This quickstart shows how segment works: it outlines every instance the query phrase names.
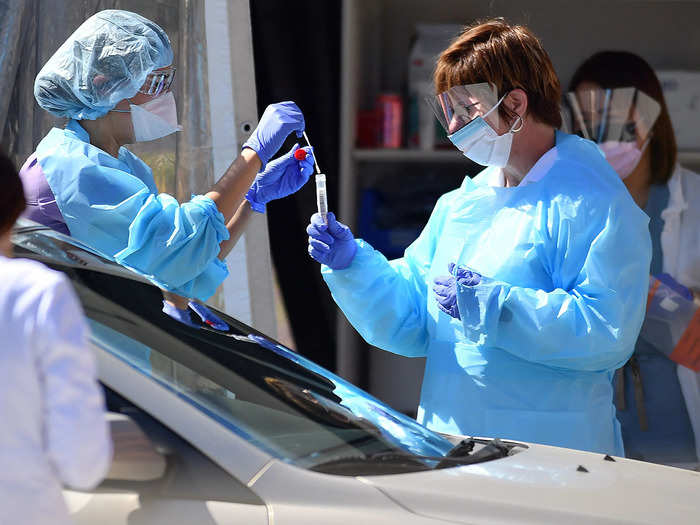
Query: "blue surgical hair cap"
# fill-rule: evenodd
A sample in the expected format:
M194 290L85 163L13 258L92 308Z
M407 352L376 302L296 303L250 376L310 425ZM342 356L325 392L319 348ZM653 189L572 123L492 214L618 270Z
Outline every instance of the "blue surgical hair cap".
M41 107L56 116L72 118L78 120L94 120L104 115L120 101L134 96L145 81L148 74L154 70L172 64L173 54L169 38L162 28L153 22L135 13L122 10L103 10L88 18L61 46L47 62L36 77L34 87L34 96Z

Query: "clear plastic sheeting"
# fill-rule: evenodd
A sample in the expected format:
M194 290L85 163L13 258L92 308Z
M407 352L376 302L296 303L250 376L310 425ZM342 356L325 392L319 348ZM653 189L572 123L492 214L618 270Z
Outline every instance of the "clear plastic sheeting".
M455 86L446 91L425 99L430 106L448 135L454 134L477 117L483 117L494 129L498 129L499 111L491 111L498 102L498 95L495 87L488 83L479 83L477 84Z
M566 97L566 110L564 114L565 129L600 144L607 142L635 142L641 147L649 137L654 124L660 113L660 104L642 91L632 87L622 87L613 89L593 88L569 92Z
M9 2L4 2L0 4L0 47L0 66L4 74L0 76L0 94L4 95L0 99L0 123L5 121L9 100L9 94L12 90L20 59L21 50L18 44L22 35L21 25L27 2L20 0Z
M104 9L122 9L134 12L157 23L169 36L175 57L174 64L177 68L173 91L177 103L179 121L184 127L184 132L151 142L128 146L130 150L145 161L152 169L159 191L174 195L181 201L186 200L213 181L210 130L207 119L209 105L206 73L206 41L204 33L203 2L192 2L188 0L160 0L156 2L144 3L137 0L81 0L77 2L65 0L27 0L5 3L0 6L0 64L5 72L0 81L0 125L2 129L2 146L19 168L52 127L64 127L66 120L53 116L39 107L34 99L33 86L36 75L58 48L87 18Z

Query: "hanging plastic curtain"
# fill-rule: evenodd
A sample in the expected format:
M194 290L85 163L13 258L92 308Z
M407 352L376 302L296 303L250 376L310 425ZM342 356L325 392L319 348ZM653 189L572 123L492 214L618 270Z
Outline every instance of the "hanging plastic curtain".
M211 160L210 131L207 118L209 103L205 73L206 69L206 42L204 32L204 3L187 0L163 0L145 3L139 0L17 0L0 4L0 66L4 73L0 77L0 127L2 131L2 147L20 168L39 142L52 127L63 127L66 120L54 117L37 106L33 96L34 78L43 65L75 29L88 17L104 9L122 9L136 12L160 25L168 34L174 51L177 70L173 92L177 101L179 121L185 130L156 141L127 146L152 168L159 191L173 194L183 201L213 182Z
M0 112L0 122L5 122L10 100L10 94L13 89L21 52L19 42L21 41L22 31L21 23L24 18L27 2L20 0L12 2L5 2L0 5L0 47L0 71L4 71L0 78Z

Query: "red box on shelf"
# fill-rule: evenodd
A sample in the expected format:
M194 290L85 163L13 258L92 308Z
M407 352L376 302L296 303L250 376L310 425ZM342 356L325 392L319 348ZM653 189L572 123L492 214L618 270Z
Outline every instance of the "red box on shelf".
M400 148L403 141L403 99L399 94L386 93L378 95L376 105L379 121L379 148Z
M374 148L378 147L379 122L378 113L376 110L364 110L357 113L357 135L356 146L359 148Z

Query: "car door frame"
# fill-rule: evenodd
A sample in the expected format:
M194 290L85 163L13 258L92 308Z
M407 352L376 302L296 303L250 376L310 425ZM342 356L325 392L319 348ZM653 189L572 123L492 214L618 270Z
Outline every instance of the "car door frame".
M158 513L158 517L166 517L170 523L179 516L185 519L210 519L217 524L245 522L254 525L270 525L269 506L251 487L251 481L270 460L270 456L227 429L186 401L174 391L143 373L103 348L91 343L91 349L96 355L100 381L106 386L131 402L150 417L156 420L222 469L261 501L262 505L252 505L244 502L178 498L169 497L149 499L149 507L143 508L141 492L145 486L155 482L116 482L107 480L90 492L64 489L64 498L72 515L79 523L87 518L79 516L81 512L89 515L86 522L91 522L96 512L104 525L126 523L133 512Z

